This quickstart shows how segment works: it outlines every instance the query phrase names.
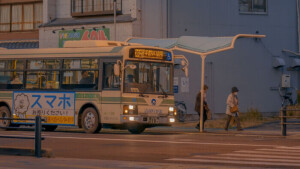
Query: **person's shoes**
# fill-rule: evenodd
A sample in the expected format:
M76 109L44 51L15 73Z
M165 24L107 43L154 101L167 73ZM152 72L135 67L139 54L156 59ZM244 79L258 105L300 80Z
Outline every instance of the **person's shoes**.
M200 130L200 126L196 126L195 128L199 130Z
M224 128L225 131L228 131L228 128Z
M243 131L243 129L237 129L237 131Z

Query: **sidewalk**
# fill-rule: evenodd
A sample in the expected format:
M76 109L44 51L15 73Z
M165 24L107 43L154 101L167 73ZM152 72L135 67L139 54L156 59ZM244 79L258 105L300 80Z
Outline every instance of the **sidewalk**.
M218 134L222 135L223 134L237 136L253 136L257 135L262 136L268 137L266 136L273 137L284 137L290 139L300 139L300 125L287 125L287 136L282 136L280 121L274 121L272 122L268 122L257 126L246 128L245 127L243 131L236 131L236 128L232 128L227 131L223 129L219 128L205 128L205 132L201 133L200 132L199 130L195 128L197 122L186 122L182 123L178 122L171 127L156 127L148 129L146 130L153 132L157 131L168 132L168 131L184 133L191 133L198 134L196 133L205 134Z

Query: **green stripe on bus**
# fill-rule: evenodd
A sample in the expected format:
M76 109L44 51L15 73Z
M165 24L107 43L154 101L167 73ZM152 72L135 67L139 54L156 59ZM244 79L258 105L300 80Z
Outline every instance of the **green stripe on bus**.
M0 93L0 97L3 98L12 98L13 97L13 93Z
M164 101L160 104L174 104L175 103L173 99L167 99L163 100Z
M121 97L102 97L102 101L106 102L105 101L117 102L121 102Z

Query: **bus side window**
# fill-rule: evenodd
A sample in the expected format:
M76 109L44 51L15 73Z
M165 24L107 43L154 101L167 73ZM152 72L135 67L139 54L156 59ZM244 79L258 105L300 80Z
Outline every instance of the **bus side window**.
M120 89L120 77L115 76L114 73L114 66L115 62L105 62L107 63L103 63L103 88L106 89Z

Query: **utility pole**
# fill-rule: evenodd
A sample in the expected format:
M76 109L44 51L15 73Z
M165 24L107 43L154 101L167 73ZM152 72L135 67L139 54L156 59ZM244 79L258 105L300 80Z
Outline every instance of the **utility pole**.
M113 1L114 13L114 39L116 42L117 37L116 39L116 9L117 11L116 6L116 0Z

